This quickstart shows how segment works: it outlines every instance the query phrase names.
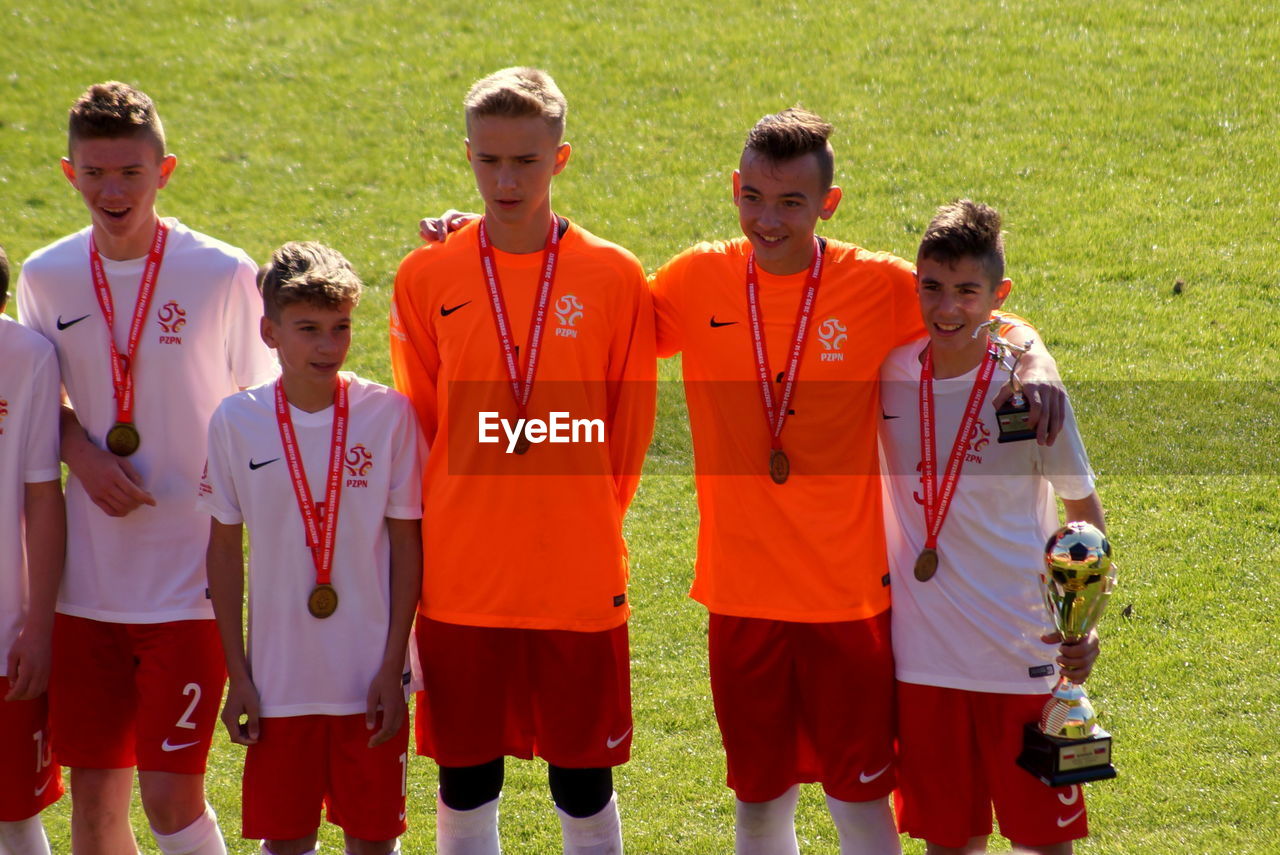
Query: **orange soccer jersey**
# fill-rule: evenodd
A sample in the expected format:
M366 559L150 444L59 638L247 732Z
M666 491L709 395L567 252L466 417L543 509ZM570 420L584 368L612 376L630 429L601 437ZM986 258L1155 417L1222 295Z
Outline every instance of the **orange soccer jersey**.
M910 263L833 240L825 242L824 269L794 395L780 440L792 466L789 481L778 486L768 476L770 437L759 386L745 288L749 241L702 243L677 256L655 274L653 286L660 356L683 352L683 370L695 455L700 524L693 597L717 614L805 622L861 620L886 610L889 600L877 448L878 374L882 359L894 348L924 334ZM770 368L776 388L785 369L807 271L777 277L760 270L760 301Z
M534 444L526 454L508 453L508 438L487 413L515 422L516 409L480 259L477 222L451 235L446 243L426 245L410 253L399 267L393 300L390 347L396 386L412 400L431 451L424 473L424 568L421 613L435 620L463 625L601 631L626 621L627 552L622 532L622 519L636 488L653 427L656 371L652 306L640 263L630 253L571 224L563 234L528 414L529 419L584 421L575 437L566 426L561 435L578 441ZM500 285L523 372L527 356L527 340L544 254L510 254L495 250ZM481 419L490 424L489 442L481 442Z

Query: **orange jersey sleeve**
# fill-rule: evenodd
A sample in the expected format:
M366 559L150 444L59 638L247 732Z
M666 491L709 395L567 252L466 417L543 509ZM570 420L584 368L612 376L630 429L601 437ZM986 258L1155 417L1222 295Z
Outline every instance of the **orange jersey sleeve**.
M740 240L696 245L661 268L652 281L661 354L680 350L695 453L700 525L693 597L718 614L813 622L853 620L874 616L888 608L889 598L876 438L880 410L878 376L881 361L896 346L923 334L910 263L835 241L826 242L826 263L793 399L781 439L792 466L788 482L774 485L768 474L770 435L762 403L745 295L745 273L749 244ZM761 305L772 380L784 371L806 273L777 277L760 271Z
M391 351L396 383L413 401L431 450L424 476L424 564L421 612L436 620L467 625L589 631L609 629L627 620L628 562L621 521L636 487L653 426L656 389L652 303L639 262L629 253L571 224L563 237L527 417L553 427L559 418L565 441L556 443L552 431L525 454L513 454L499 420L514 428L516 407L479 258L476 223L451 235L446 243L420 248L405 257L396 279L391 328ZM542 253L515 255L496 252L499 279L520 363L527 364L529 327L542 266Z

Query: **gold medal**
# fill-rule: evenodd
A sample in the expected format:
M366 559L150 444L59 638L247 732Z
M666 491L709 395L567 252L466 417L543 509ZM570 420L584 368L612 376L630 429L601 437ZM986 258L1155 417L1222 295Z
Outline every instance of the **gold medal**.
M522 455L529 451L531 443L523 429L519 437L516 441L513 449L516 454Z
M914 566L914 573L915 577L918 581L925 582L932 578L935 574L938 568L939 562L939 558L935 549L925 547L919 555Z
M789 459L782 449L773 449L770 454L769 463L769 471L771 479L777 484L784 484L788 479L790 471Z
M317 584L309 596L307 603L308 610L312 616L321 619L327 618L334 614L338 606L339 598L333 586L328 584Z
M140 445L140 436L135 426L129 422L118 422L111 427L106 436L106 446L109 451L117 456L127 457L135 453Z

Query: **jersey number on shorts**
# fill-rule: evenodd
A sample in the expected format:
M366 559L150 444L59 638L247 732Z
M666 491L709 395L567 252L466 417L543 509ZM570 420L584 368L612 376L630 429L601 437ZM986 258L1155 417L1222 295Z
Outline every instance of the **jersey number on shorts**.
M184 696L189 695L193 695L192 700L185 711L176 723L176 727L187 729L196 729L198 725L189 719L199 703L201 696L201 687L196 683L188 683L184 688L182 692Z
M402 800L407 799L407 753L403 753L398 757L401 768L401 794ZM399 816L399 821L404 821L406 814L406 808L403 806Z
M35 771L37 778L43 770L49 767L52 763L52 757L51 744L45 737L45 731L43 729L35 731L32 735L35 745L36 760Z

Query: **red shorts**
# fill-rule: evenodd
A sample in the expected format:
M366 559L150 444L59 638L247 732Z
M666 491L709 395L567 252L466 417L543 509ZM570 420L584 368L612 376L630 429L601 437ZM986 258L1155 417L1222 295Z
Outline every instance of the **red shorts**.
M473 627L439 622L419 616L416 635L425 688L417 697L417 752L451 768L479 765L505 755L529 759L536 754L553 765L569 768L603 768L621 765L629 759L632 731L628 637L626 624L601 632Z
M899 832L946 847L961 847L971 838L992 833L992 805L1003 837L1026 846L1043 846L1086 837L1088 832L1084 794L1080 785L1050 788L1015 764L1022 747L1024 723L1038 719L1048 694L1016 695L977 692L898 682L899 780L896 809Z
M51 751L47 718L48 696L43 695L32 700L7 702L0 699L0 822L17 822L33 816L58 800L63 793L61 770ZM7 692L7 684L0 678L0 686Z
M54 625L52 675L50 685L51 728L60 763L73 768L124 768L136 766L141 770L203 775L227 672L214 620L196 620L154 624L116 624L57 614Z
M247 749L243 777L242 806L243 836L249 839L290 840L308 836L317 830L322 807L327 809L327 819L351 837L372 841L392 840L405 832L408 735L408 715L395 737L371 749L367 746L372 733L366 728L364 714L341 716L316 715L260 719L259 741Z
M711 688L727 760L727 782L742 802L772 801L796 783L821 782L827 793L838 800L860 802L883 798L894 788L893 680L889 612L865 620L827 623L808 623L710 615L709 646Z

